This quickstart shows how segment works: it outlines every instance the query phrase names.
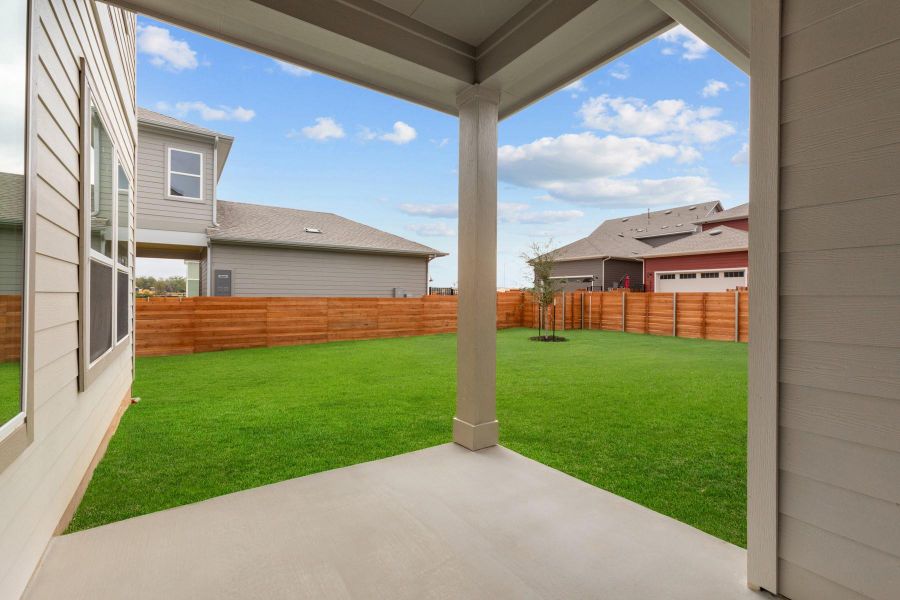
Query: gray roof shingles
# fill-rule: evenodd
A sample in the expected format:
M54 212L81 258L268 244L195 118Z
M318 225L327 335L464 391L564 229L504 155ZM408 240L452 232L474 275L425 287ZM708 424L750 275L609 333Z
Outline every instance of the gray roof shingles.
M213 137L217 136L221 138L233 139L231 136L192 124L142 107L137 107L137 114L139 123L154 125L177 129L201 135Z
M219 200L217 211L218 227L208 229L210 240L222 242L288 246L342 251L429 256L445 256L446 253L332 213L320 212ZM316 229L322 233L311 232L306 229Z
M748 233L742 230L722 225L694 235L688 236L644 252L643 257L648 258L733 251L748 250Z
M677 234L681 233L688 234L693 233L697 224L720 209L720 202L712 201L627 216L606 220L588 236L556 250L557 260L572 260L608 257L638 259L653 247L640 241L641 238Z
M744 203L717 213L715 213L700 221L702 223L708 223L749 218L749 203Z

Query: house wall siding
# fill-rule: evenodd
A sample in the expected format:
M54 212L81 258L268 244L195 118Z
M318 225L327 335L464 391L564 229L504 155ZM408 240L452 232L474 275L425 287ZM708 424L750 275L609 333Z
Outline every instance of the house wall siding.
M735 229L739 229L745 231L749 231L749 220L747 218L730 220L708 223L703 223L701 226L703 232L720 226L727 226Z
M404 289L411 296L423 296L426 292L426 261L424 257L320 251L284 248L214 243L212 250L213 270L230 269L232 273L232 293L236 296L259 296L392 297L394 288Z
M642 263L638 261L632 261L616 259L607 259L604 270L603 259L584 259L586 260L565 261L557 263L553 270L553 276L595 276L594 289L600 290L602 285L608 289L623 278L626 274L630 275L632 281L636 283L642 281ZM585 289L591 285L580 280L572 281L559 289L563 291L572 291ZM605 281L602 279L605 273Z
M79 189L80 59L85 57L93 74L97 103L126 170L133 177L136 136L134 72L135 56L135 15L89 0L34 0L33 75L38 98L33 103L36 130L30 139L37 176L33 182L36 216L34 298L34 391L33 442L0 475L0 598L19 598L132 382L132 348L118 357L83 394L78 392Z
M793 600L852 598L890 599L900 590L900 332L900 209L900 4L894 0L823 2L819 0L782 0L780 232L779 457L778 591Z
M652 247L658 247L689 236L693 234L693 230L688 232L683 232L669 235L640 238L640 241Z
M165 132L141 124L137 154L137 225L142 229L203 233L212 225L212 200L214 192L213 161L214 142L194 136ZM203 153L203 198L201 202L167 198L167 147Z
M645 259L645 281L646 291L654 291L655 273L659 271L671 271L713 269L722 269L748 267L748 251L733 252L698 255L649 258Z

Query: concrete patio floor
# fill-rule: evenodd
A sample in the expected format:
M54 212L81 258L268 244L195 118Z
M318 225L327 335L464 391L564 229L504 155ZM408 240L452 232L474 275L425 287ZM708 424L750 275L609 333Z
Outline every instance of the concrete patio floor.
M31 599L208 598L497 598L736 599L765 597L745 588L745 550L498 446L474 453L450 443L416 452L286 481L55 538L24 596Z

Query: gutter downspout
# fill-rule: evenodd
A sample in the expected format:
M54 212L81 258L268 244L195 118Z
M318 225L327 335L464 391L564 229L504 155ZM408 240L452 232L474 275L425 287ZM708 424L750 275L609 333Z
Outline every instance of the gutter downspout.
M214 227L218 227L217 216L217 193L218 171L218 155L219 137L217 134L214 139L213 164L213 182L212 205L212 223Z
M208 240L206 261L207 263L207 277L206 296L213 296L212 281L213 266L212 259L212 245L211 240Z
M601 291L606 291L605 270L605 265L606 261L612 257L607 257L602 260L601 266Z

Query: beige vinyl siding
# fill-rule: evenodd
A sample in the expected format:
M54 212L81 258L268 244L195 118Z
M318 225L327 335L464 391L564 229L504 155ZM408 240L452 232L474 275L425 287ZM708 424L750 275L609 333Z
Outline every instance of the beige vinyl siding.
M215 243L212 249L212 264L216 270L227 269L232 271L232 291L234 296L316 296L339 297L392 297L394 288L402 288L411 296L425 295L426 261L424 257L324 251Z
M212 200L214 191L213 170L213 143L198 137L165 132L141 124L137 157L137 220L138 228L199 233L205 233L207 227L212 226ZM167 151L168 147L203 153L202 201L168 198L167 175L168 162Z
M779 592L794 600L851 598L894 599L900 587L900 286L900 50L900 4L893 0L783 0L781 124L779 439Z
M133 174L136 125L134 114L134 15L85 0L35 0L34 76L38 96L34 104L37 137L31 137L37 178L33 183L36 205L34 330L34 441L0 476L0 598L17 598L21 594L133 379L131 351L124 353L82 394L77 393L78 345L79 72L79 58L86 57L93 73L99 107L126 171ZM131 33L122 38L116 32L126 24Z

